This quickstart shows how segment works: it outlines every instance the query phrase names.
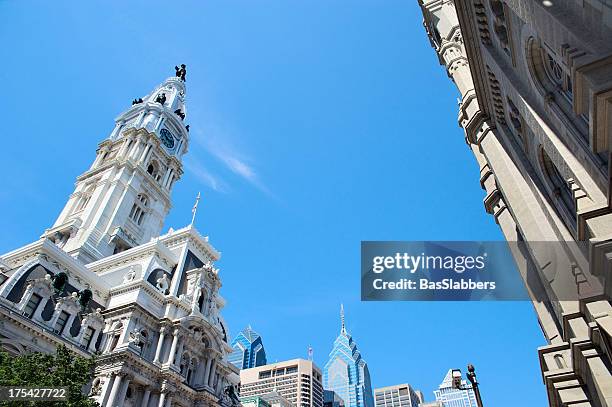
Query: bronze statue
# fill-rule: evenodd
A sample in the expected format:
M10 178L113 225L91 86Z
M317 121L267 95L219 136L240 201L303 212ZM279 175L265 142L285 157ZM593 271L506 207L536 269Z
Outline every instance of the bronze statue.
M183 81L187 80L186 79L186 65L181 63L180 68L177 66L175 66L176 76L180 78Z
M188 133L190 130L190 125L186 125L186 129Z
M232 406L236 406L240 405L240 400L238 397L234 388L234 386L230 385L224 389L224 393L231 401Z
M163 106L166 100L166 96L165 93L162 93L157 95L155 102L159 103Z
M143 103L143 99L141 98L136 98L138 99L134 99L132 102L132 105L134 105L138 104Z
M182 120L184 120L186 116L185 113L183 113L181 109L178 109L174 111L175 114L179 116Z

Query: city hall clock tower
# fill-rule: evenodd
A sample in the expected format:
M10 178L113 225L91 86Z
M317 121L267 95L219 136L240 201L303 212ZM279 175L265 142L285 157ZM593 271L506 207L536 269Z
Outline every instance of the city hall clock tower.
M108 137L99 144L94 162L91 167L77 178L75 189L53 226L42 234L68 253L84 263L89 263L147 242L160 234L166 216L171 207L170 193L174 184L182 175L182 157L187 151L189 138L188 127L184 122L186 116L185 97L185 66L176 67L176 76L167 79L146 96L134 100L131 107L116 118L114 128Z

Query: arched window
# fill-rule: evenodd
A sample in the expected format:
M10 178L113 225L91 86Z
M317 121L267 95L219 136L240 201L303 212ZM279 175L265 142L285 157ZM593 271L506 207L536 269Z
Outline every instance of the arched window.
M544 50L542 55L544 59L543 64L548 78L553 85L555 89L559 90L561 94L571 101L573 97L571 78L568 69L561 65L560 61L557 60L557 57L547 50Z
M159 182L161 178L160 166L159 165L157 161L153 160L149 163L149 164L147 168L147 173L152 176L155 180Z
M119 321L118 321L113 325L112 332L109 332L110 342L108 347L107 350L109 352L113 351L117 346L121 335L123 330L123 324Z
M530 37L527 43L527 60L530 73L535 87L545 99L549 103L556 105L564 114L572 124L571 128L580 136L585 139L588 139L589 129L589 117L583 114L575 114L573 107L573 92L571 74L569 69L558 54L544 46L536 38Z
M570 185L560 172L557 167L543 148L541 146L540 151L540 157L542 169L554 200L560 203L566 214L570 215L570 220L571 218L574 222L576 218L576 206L572 190Z
M142 356L144 356L146 352L146 348L148 344L148 333L146 329L143 329L140 333L140 339L138 343L137 342L137 346L140 350L141 357Z
M135 222L136 224L141 225L145 215L148 204L148 198L143 194L139 194L136 199L129 214L129 218Z
M567 367L564 360L563 356L560 354L555 354L553 357L558 368L561 369Z

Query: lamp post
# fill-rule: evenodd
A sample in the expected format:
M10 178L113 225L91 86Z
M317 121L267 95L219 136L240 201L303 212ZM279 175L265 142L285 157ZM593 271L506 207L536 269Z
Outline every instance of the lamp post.
M467 368L468 372L466 374L467 378L471 384L474 392L477 403L477 407L483 407L483 405L479 389L474 366L472 364L468 364ZM452 373L452 388L463 390L470 390L466 387L462 384L462 378L460 369L454 369Z
M472 364L468 364L467 368L468 372L465 374L472 385L475 395L478 407L483 407L483 405L478 385L478 383L476 375L474 366Z

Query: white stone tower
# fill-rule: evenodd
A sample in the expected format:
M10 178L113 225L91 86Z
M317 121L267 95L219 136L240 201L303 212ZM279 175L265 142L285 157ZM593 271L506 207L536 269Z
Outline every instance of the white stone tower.
M221 255L192 225L160 235L165 216L170 208L170 190L182 173L181 157L187 151L188 127L184 125L185 67L177 68L177 77L169 78L143 99L134 100L132 107L116 119L116 126L108 138L100 144L96 158L90 169L77 178L76 189L53 227L38 240L0 256L0 348L14 355L30 352L53 353L58 345L64 345L74 353L86 357L97 354L93 381L85 391L103 407L133 406L156 407L237 407L238 369L227 360L232 349L228 342L229 331L221 312L226 302L220 294L221 283L220 272L214 265Z
M185 80L178 76L167 79L144 98L134 100L132 107L118 117L114 128L109 137L99 144L96 157L91 167L78 177L74 191L52 228L48 229L43 236L48 237L64 250L84 263L89 263L147 242L153 237L159 236L166 216L171 206L170 193L175 181L183 175L181 158L188 150L188 126L184 125L185 112Z

